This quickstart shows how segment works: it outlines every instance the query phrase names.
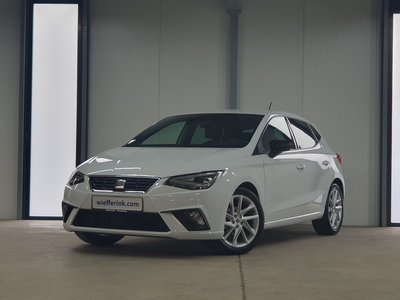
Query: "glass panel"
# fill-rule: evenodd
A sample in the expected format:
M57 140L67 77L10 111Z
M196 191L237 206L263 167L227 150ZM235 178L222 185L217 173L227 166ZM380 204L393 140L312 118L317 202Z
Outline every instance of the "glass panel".
M288 118L295 137L298 144L299 148L303 149L308 148L312 148L316 143L314 135L309 127L307 123L297 120Z
M400 181L400 136L395 129L400 128L400 14L393 14L393 63L392 86L392 155L391 159L392 163L391 186L391 223L400 223L400 185L398 184Z
M176 144L179 137L185 124L185 122L180 122L168 126L159 131L152 135L150 137L143 141L142 145L158 145L160 144L167 145L169 144L174 145Z
M239 114L230 114L199 114L175 116L169 117L162 120L145 130L125 145L127 147L206 147L229 148L238 148L246 146L251 139L263 116L261 115Z
M78 4L34 4L33 15L32 85L31 163L30 186L30 207L29 216L34 217L56 217L61 216L61 201L64 186L75 166L76 160L77 89L78 18Z
M310 124L309 125L313 132L317 140L315 141L318 142L319 142L321 138L321 136L314 126Z
M271 119L261 139L264 150L265 153L269 153L271 150L271 142L273 143L275 141L280 141L294 144L293 140L291 136L290 132L285 119L284 117L273 117L275 118Z

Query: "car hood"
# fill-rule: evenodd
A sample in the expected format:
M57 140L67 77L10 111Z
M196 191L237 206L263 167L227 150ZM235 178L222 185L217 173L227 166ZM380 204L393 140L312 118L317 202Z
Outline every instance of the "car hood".
M165 177L183 174L195 173L195 172L215 170L225 168L222 163L245 156L243 149L187 148L140 148L121 147L112 149L95 156L78 166L78 170L83 173L89 175L122 175L145 176Z

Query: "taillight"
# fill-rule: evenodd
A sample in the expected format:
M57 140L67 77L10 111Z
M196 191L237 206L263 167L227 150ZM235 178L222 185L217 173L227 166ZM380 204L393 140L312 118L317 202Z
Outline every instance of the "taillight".
M340 164L342 164L342 158L337 152L336 154L337 158Z

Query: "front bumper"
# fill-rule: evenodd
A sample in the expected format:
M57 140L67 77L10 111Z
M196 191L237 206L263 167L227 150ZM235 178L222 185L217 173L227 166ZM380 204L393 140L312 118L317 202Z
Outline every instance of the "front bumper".
M191 191L164 185L164 179L160 179L147 193L140 194L136 193L117 192L109 193L94 192L90 189L87 176L85 182L71 187L66 185L62 202L63 210L63 225L66 231L77 231L138 236L161 237L168 237L178 239L207 240L222 238L226 211L232 193L228 178L220 178L210 189ZM139 212L123 212L112 210L101 210L92 208L92 197L98 195L106 195L122 197L132 196L143 198L143 210Z

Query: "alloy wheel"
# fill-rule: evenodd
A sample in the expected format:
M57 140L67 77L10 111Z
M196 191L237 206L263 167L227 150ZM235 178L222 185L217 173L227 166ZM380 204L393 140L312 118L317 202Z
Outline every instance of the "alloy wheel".
M329 196L328 213L328 214L330 225L333 230L337 231L340 226L342 219L343 204L342 199L341 193L338 188L334 187L330 192Z
M244 195L238 194L232 196L231 200L228 207L225 220L223 241L228 245L235 248L245 247L251 243L255 238L260 226L260 216L257 207L251 199Z

